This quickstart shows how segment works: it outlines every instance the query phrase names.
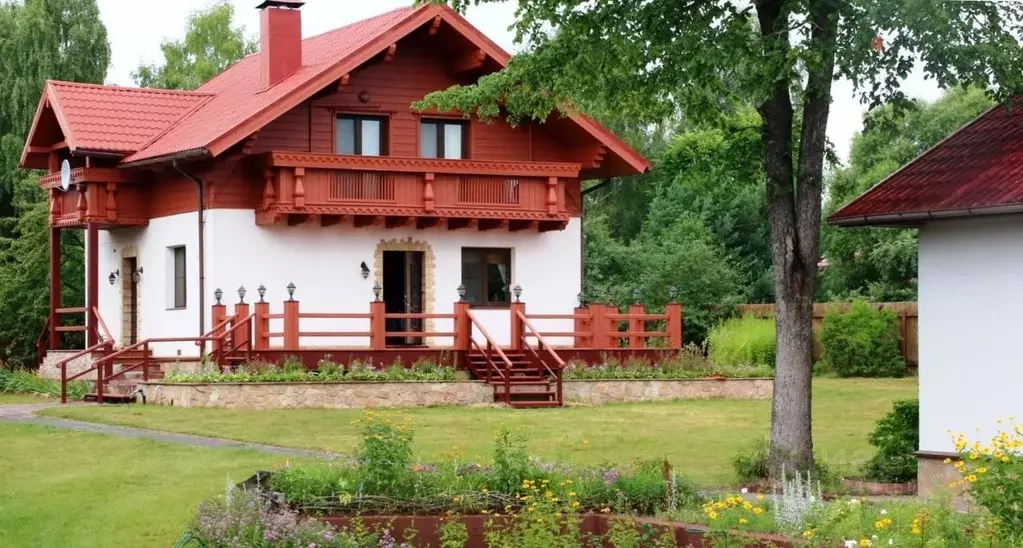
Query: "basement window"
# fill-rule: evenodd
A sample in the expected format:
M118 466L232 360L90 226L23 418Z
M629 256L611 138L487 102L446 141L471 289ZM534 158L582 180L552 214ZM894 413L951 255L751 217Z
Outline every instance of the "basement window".
M167 247L167 270L168 292L168 309L187 309L186 257L186 246Z
M466 299L473 308L505 308L510 304L511 268L511 249L489 248L462 248L462 283L466 289Z

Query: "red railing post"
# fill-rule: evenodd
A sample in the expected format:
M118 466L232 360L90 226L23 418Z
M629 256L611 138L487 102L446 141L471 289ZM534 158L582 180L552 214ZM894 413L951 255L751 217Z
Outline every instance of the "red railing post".
M522 319L525 315L525 303L520 301L510 303L510 347L512 351L521 351L523 347L522 341L524 332L524 327Z
M645 323L642 319L630 318L628 325L629 332L641 332L645 331ZM629 343L629 348L636 349L645 347L645 337L636 335L632 335L628 337ZM629 307L629 315L640 315L645 314L645 307L640 304L634 304Z
M150 367L149 358L149 344L148 340L144 343L143 351L144 355L143 360L143 380L148 383L149 380L149 365Z
M610 346L607 340L606 330L607 326L607 320L605 319L606 307L603 303L591 303L588 307L590 318L591 348L596 349L606 349Z
M285 350L295 351L299 349L299 300L290 299L284 302L283 315L283 345Z
M581 304L573 310L573 330L576 334L574 338L573 346L578 349L593 348L594 344L591 331L592 325L592 319L588 308ZM590 336L583 335L588 332Z
M211 322L213 326L217 326L224 322L227 318L227 314L226 305L221 304L219 301L211 307ZM221 338L226 330L222 327L213 332L213 338L212 351L214 355L214 361L219 364L220 359L220 355L223 351L223 342ZM201 344L203 352L205 349L205 341Z
M48 345L50 350L57 350L60 346L60 335L57 329L60 319L56 312L61 306L61 234L61 229L53 226L50 230L50 269L49 322Z
M235 325L231 327L236 327L238 322L246 322L245 326L235 329L232 334L232 349L238 349L247 344L251 339L251 333L252 329L251 320L247 320L250 314L250 305L244 302L244 296L242 296L242 300L234 306L234 321Z
M106 365L102 364L98 367L96 367L96 385L97 403L103 404L103 397L104 391L103 386L105 381L105 377L104 372Z
M384 350L386 347L386 311L384 302L378 300L370 303L370 333L371 331L370 344L371 350Z
M682 327L682 304L675 302L667 304L665 310L667 316L666 327L668 338L668 345L670 349L680 350L683 344Z
M465 301L459 301L454 303L454 334L455 332L454 347L456 351L469 351L471 348L471 324L468 315L469 307L469 303Z
M67 401L67 378L66 363L61 362L60 366L61 370L61 403L66 405Z
M256 350L265 350L269 348L269 323L270 305L267 301L261 300L254 305L255 319L254 346Z

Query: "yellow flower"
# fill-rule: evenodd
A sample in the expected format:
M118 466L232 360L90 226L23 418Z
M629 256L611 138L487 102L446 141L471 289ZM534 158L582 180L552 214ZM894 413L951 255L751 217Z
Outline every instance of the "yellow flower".
M530 513L534 511L534 507L529 507L528 509L527 507L527 512L531 512Z
M1007 463L1011 460L1008 458L1010 457L1005 456L1001 457L1001 462L1006 463Z
M951 463L951 459L949 458L947 458L943 460L944 464L949 464Z
M764 512L763 508L759 507L755 507L753 510L753 513L757 515L763 514Z
M572 491L571 490L568 494L569 497L575 497L576 495L576 493Z
M976 482L978 478L977 477L976 475L970 474L966 479L967 481L971 483Z
M883 529L885 526L885 524L881 521L876 521L874 525L875 529Z
M580 505L581 504L577 501L573 501L571 504L572 508L578 508Z
M802 537L808 539L812 538L814 535L814 531L810 530L806 530L802 533Z
M762 494L757 494L756 496L756 500L759 501L763 501L765 498L766 497Z
M979 454L976 452L970 452L969 455L968 455L971 460L976 460L978 457L979 459Z
M744 524L748 523L748 520L745 518L740 518L739 522L740 524Z
M752 509L753 505L748 501L744 501L742 505L744 509L748 510Z
M709 519L713 520L717 519L718 515L717 513L712 511L713 512L709 512L708 515Z
M921 529L918 527L913 527L911 530L912 534L916 535L920 535L921 533Z
M868 539L864 538L860 540L859 545L864 548L870 547L872 542Z
M986 473L989 470L985 467L981 467L976 470L977 473L982 474Z

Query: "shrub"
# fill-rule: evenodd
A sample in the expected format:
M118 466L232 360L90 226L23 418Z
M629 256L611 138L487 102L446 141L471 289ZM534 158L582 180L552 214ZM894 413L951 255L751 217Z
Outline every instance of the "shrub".
M30 371L19 369L12 370L0 367L0 393L19 393L32 394L55 398L59 398L61 393L60 381L40 377ZM89 384L83 381L70 381L67 387L68 400L80 400L89 390Z
M365 491L369 494L392 494L399 491L406 482L412 463L412 452L411 445L413 433L410 418L406 416L403 420L394 420L389 416L366 412L360 422L362 437L362 442L356 454L364 473Z
M775 323L773 319L763 319L749 316L727 320L717 325L711 332L708 338L710 361L717 367L736 366L767 366L773 368L775 364L776 340Z
M1023 424L1005 425L999 424L999 430L986 445L976 440L970 444L962 433L953 436L955 450L961 458L953 465L962 478L949 487L968 487L971 499L989 512L1000 535L1014 546L1023 546ZM950 464L952 459L945 459L945 463Z
M893 411L878 421L875 430L870 434L869 443L877 449L875 455L865 464L865 473L868 480L882 482L907 482L915 480L917 476L917 460L914 453L919 448L919 403L916 399L895 402Z
M897 314L890 310L878 310L863 302L854 302L848 312L841 313L829 311L825 316L821 333L825 367L836 372L840 377L901 377L906 375L906 366L900 354L900 336Z

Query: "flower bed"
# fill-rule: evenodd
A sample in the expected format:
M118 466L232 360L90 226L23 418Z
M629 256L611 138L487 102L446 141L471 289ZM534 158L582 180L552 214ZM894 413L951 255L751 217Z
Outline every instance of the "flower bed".
M384 369L377 369L364 362L355 361L345 366L325 359L320 361L315 371L309 371L297 360L289 359L279 364L260 362L251 362L240 365L235 371L223 372L213 367L205 367L200 371L192 373L172 372L165 380L169 383L199 383L204 384L227 383L274 383L291 382L314 383L365 382L435 381L452 381L459 380L459 375L453 367L436 364L427 360L420 360L406 367L399 361Z
M715 365L704 356L703 348L690 344L673 356L655 360L650 360L634 357L622 362L607 355L600 365L591 365L578 361L570 361L563 370L564 380L682 380L716 378L770 378L774 375L772 368L767 366L727 365Z

